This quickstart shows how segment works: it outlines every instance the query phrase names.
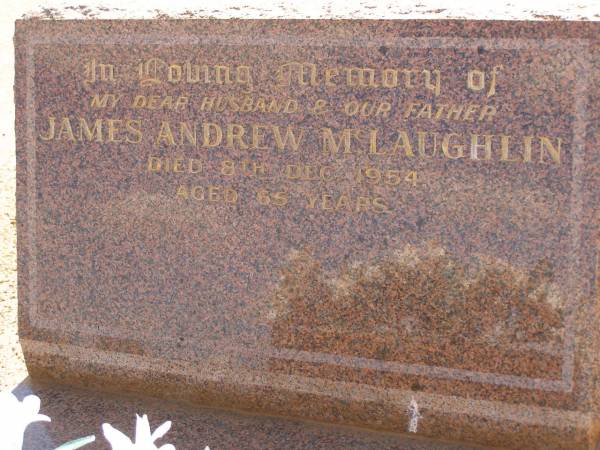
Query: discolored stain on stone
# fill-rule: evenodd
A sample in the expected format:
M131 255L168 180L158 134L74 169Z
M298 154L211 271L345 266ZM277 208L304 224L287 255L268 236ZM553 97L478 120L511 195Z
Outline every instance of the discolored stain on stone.
M508 264L475 256L466 264L438 247L415 248L409 245L380 262L353 262L334 277L328 276L313 257L305 252L294 252L284 270L269 311L273 316L273 338L277 346L317 352L323 352L392 361L476 370L486 370L537 377L560 376L560 363L552 353L540 356L539 349L557 349L564 345L563 336L564 331L563 314L566 302L553 282L552 266L542 259L530 269L518 269ZM485 356L490 352L504 356L488 365Z

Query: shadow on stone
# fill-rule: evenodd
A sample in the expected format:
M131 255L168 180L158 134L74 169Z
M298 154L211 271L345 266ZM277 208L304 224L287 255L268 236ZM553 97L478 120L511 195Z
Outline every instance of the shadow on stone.
M102 423L109 423L130 437L135 435L135 414L148 414L152 430L168 419L173 423L171 429L157 444L172 443L179 450L202 450L207 444L212 449L288 449L292 448L381 450L385 449L408 450L465 450L473 447L435 442L384 433L376 433L354 428L342 427L264 416L257 416L221 410L185 407L154 399L115 395L52 384L27 377L12 392L20 399L32 393L41 398L41 412L51 417L52 423L33 423L26 429L23 450L51 450L72 439L95 434L97 442L84 446L86 450L109 450L110 446L103 436L101 428Z

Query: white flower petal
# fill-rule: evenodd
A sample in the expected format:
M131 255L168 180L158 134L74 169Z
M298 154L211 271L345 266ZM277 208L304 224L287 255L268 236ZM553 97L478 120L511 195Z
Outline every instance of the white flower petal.
M28 395L23 399L22 403L24 408L27 412L33 416L39 413L41 401L40 400L36 395Z
M5 428L9 428L8 423L14 421L15 414L19 414L21 407L20 403L16 397L10 392L0 392L0 430L3 430Z
M134 446L131 441L128 437L118 430L113 427L109 424L106 423L102 425L103 432L105 437L109 442L113 450L126 450L130 449Z
M19 401L15 395L10 392L4 391L6 392L0 392L0 405L2 405L2 407L11 405L15 405L20 402Z
M152 442L153 442L162 437L168 432L172 425L171 421L166 421L155 430L152 434L151 438Z
M171 444L166 444L162 446L157 450L176 450L176 448Z
M149 421L147 415L145 414L141 417L136 414L136 421L135 444L141 444L152 443L152 437L150 429Z
M38 421L50 421L50 418L44 415L38 414L40 407L40 398L34 395L29 395L24 398L23 401L19 401L15 395L9 392L2 392L0 395L0 444L2 449L6 448L20 450L22 447L23 437L25 430L30 423Z
M36 414L38 415L34 416L32 422L40 421L47 422L51 422L51 421L50 417L40 414Z

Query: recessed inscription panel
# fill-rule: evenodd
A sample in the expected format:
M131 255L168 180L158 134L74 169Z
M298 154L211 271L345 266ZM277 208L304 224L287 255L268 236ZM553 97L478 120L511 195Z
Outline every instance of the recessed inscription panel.
M497 41L454 39L442 46L434 39L403 39L385 43L300 45L292 40L273 45L267 39L240 47L223 39L207 44L200 37L192 44L187 40L137 46L116 42L93 46L37 42L30 47L29 64L35 72L32 108L35 165L29 169L35 209L30 231L36 237L33 323L43 327L68 329L102 342L120 342L122 351L175 360L191 352L193 361L228 352L266 372L345 380L342 370L375 371L393 379L363 381L402 387L402 375L419 375L554 390L563 390L571 383L572 356L569 352L569 306L578 301L575 295L578 191L578 156L584 146L576 131L585 126L585 48L575 42L514 39Z

